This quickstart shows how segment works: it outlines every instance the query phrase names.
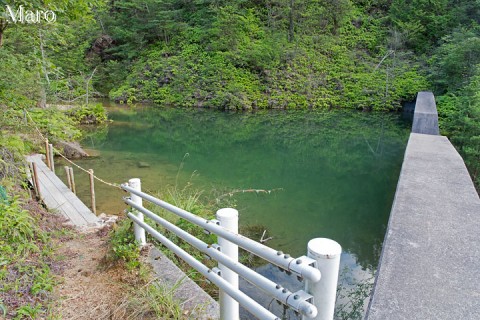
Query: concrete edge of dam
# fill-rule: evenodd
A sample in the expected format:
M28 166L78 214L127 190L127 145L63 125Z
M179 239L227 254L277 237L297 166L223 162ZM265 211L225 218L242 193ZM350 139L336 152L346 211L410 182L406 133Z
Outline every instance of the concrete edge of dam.
M384 241L374 287L366 316L367 320L422 319L480 319L480 200L463 160L454 147L446 137L439 135L438 120L434 97L431 92L420 92L417 98L411 135L408 142Z

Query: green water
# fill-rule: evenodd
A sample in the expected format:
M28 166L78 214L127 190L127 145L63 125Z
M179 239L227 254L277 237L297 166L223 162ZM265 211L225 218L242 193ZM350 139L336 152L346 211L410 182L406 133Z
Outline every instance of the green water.
M345 253L342 259L351 267L363 270L376 266L397 182L411 123L401 119L400 115L351 112L278 111L243 113L200 110L145 108L117 108L109 109L109 117L114 121L107 127L98 129L85 139L83 146L99 151L99 158L80 161L81 165L95 170L96 174L106 180L120 183L134 177L141 178L144 190L157 190L166 185L193 183L193 187L205 190L204 196L212 200L232 190L256 189L273 190L270 194L259 192L237 193L232 197L239 211L241 224L260 224L266 226L273 239L267 244L296 256L305 254L308 240L317 237L329 237L340 243ZM124 193L96 183L98 212L117 213L124 208L121 198ZM86 178L78 172L76 178L80 194L89 204Z
M94 169L96 174L106 180L120 183L134 177L141 178L144 189L157 190L166 185L184 186L189 181L197 188L205 190L204 195L212 200L230 191L250 189L273 190L269 195L262 192L236 193L232 198L236 203L242 224L261 224L268 227L268 235L275 238L268 244L295 255L303 254L308 240L315 237L327 237L337 240L346 252L354 253L361 265L376 264L376 252L382 241L397 182L411 123L402 119L398 114L379 114L350 112L276 111L249 113L240 113L200 110L144 108L111 108L108 116L114 121L105 128L99 128L85 139L83 144L86 148L98 150L99 158L80 161L81 165ZM123 193L97 183L96 187L98 211L116 214L124 208L121 198ZM85 175L77 173L76 178L80 195L89 204ZM149 167L142 168L140 162L145 162Z

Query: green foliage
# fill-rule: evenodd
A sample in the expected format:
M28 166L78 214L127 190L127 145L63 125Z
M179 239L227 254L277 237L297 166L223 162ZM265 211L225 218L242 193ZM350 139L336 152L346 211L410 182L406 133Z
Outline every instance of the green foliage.
M0 104L16 108L30 108L34 106L45 107L47 102L56 102L60 100L71 102L84 95L89 82L91 64L84 59L86 51L90 50L91 43L97 34L96 24L92 24L91 8L101 1L49 1L45 3L41 1L23 1L13 0L6 3L2 0L0 8L0 59L2 63L0 70ZM54 10L58 19L56 23L10 23L3 14L6 4L16 8L23 4L25 10ZM96 55L92 53L90 61L94 62Z
M35 83L39 81L36 66L31 66L33 58L31 54L16 54L15 48L10 48L5 46L0 49L0 61L2 61L2 66L0 69L0 105L5 105L14 108L28 108L34 106L39 96L39 92L38 85Z
M129 316L129 318L135 318L139 319L154 315L158 318L165 319L188 319L184 316L184 312L179 301L173 296L181 283L182 278L178 283L170 288L168 288L159 283L151 282L144 287L132 293L132 297L128 302L127 308Z
M379 110L399 108L401 102L412 98L427 83L418 68L403 58L389 59L389 71L377 70L379 47L384 46L386 32L382 31L378 20L371 19L359 8L346 1L314 1L310 3L295 3L293 8L287 1L272 1L266 9L259 10L255 3L246 2L238 3L231 2L221 3L201 12L211 23L198 22L198 15L188 15L189 9L175 1L163 2L162 13L176 17L168 22L172 26L181 26L176 33L169 33L166 39L155 39L140 35L143 40L142 49L136 51L135 56L139 58L131 64L131 72L125 81L110 91L110 97L115 100L128 103L149 100L161 105L192 107L209 107L223 109L290 108L311 108L342 107ZM149 5L140 5L134 1L118 1L114 7L134 7L143 13ZM117 21L114 16L108 18L109 28L126 28L121 14ZM130 32L143 28L133 24L126 29ZM129 38L118 34L116 41L127 42ZM143 23L149 23L148 14L133 19L142 19Z
M23 172L23 163L24 159L23 157L30 149L29 144L17 136L13 136L9 135L7 131L0 131L0 178L6 177L15 178L21 178L16 174Z
M47 311L45 307L55 283L53 276L50 271L49 264L51 253L48 234L38 227L38 221L27 211L23 208L24 204L17 195L9 198L7 202L0 200L0 301L4 301L0 305L4 315L7 315L14 319L22 319L26 317L35 318L44 316ZM7 180L3 179L1 184L8 184Z
M140 255L140 250L138 245L135 241L134 233L133 228L133 222L128 218L120 221L116 226L110 233L111 257L115 260L120 260L124 261L128 269L132 270L139 267L140 265L139 259Z
M208 220L214 219L214 208L208 205L208 203L202 195L203 191L194 188L192 183L189 181L182 189L177 185L166 188L163 196L159 192L158 197L163 200L176 206ZM212 234L206 234L202 228L165 210L153 205L150 209L162 217L208 244L212 244L216 242L216 236ZM160 226L160 230L163 230L168 238L173 242L199 260L205 263L209 263L201 252L187 244L177 236ZM182 264L185 263L178 261ZM155 224L151 221L153 225Z
M123 85L116 89L112 89L109 94L110 98L115 101L124 104L122 103L132 104L136 102L138 100L136 96L137 90L136 88L132 88L127 85Z
M24 157L32 148L32 142L24 136L20 136L20 132L24 131L26 126L24 120L25 118L22 112L17 110L7 109L2 118L0 118L0 126L3 130L0 130L0 181L3 179L8 179L18 184L20 184L22 180L25 167L24 162ZM0 112L3 109L0 105ZM15 130L19 133L14 134Z
M59 140L72 141L81 137L81 133L76 127L76 123L73 119L69 117L63 112L55 108L49 108L43 109L37 108L29 111L32 119L42 132L46 133L47 138L48 136L52 141Z
M37 103L81 100L96 87L109 92L111 99L129 104L147 100L162 105L227 109L344 107L371 110L398 109L402 101L411 99L420 87L425 87L425 79L417 67L409 58L399 59L401 52L391 61L388 70L377 70L377 65L389 44L383 21L369 13L385 10L385 3L373 4L362 1L353 2L342 0L318 0L307 2L294 2L283 0L271 0L264 7L253 1L231 2L206 1L189 3L174 0L154 1L122 0L111 3L94 3L98 25L71 20L44 28L38 33L31 33L31 27L16 27L16 33L9 34L3 50L5 57L5 87L0 93L6 105L29 107ZM77 13L86 3L82 2L74 6L51 2L54 7ZM20 44L27 40L38 49L33 53L25 50ZM394 3L391 13L401 12L402 5ZM91 19L90 6L85 11L85 19ZM10 85L19 81L27 85L17 87ZM395 21L406 18L399 13Z
M108 6L104 7L100 14L100 18L107 33L114 38L117 44L108 52L117 58L130 60L136 58L143 49L148 45L157 41L161 41L166 43L170 42L172 37L183 29L184 24L179 21L184 12L183 3L177 1L167 0L160 1L148 0L124 0L117 1Z
M19 160L23 155L27 153L28 149L28 148L24 141L20 137L16 136L8 137L6 131L2 131L1 133L2 133L0 137L0 147L3 147L8 149L14 154L15 154L16 159Z
M108 117L105 109L102 104L98 103L94 104L90 104L86 106L85 105L79 106L69 110L67 113L75 122L85 124L101 124L107 121Z
M480 184L480 97L478 93L480 89L480 36L478 23L454 29L451 33L442 38L440 46L436 48L434 54L429 62L432 69L430 77L438 93L437 97L440 126L443 134L447 135L461 154L478 189Z
M18 320L27 318L28 319L36 319L40 314L42 310L42 306L40 305L33 307L30 305L24 305L17 309L17 314L14 320Z
M418 52L426 53L438 44L439 40L450 33L460 25L468 25L479 22L480 3L478 1L460 0L437 0L433 1L415 0L409 1L393 0L390 9L388 17L392 22L393 26L403 34L406 39L406 45Z
M468 85L475 72L475 66L480 63L480 27L474 28L463 28L456 30L452 33L442 38L442 43L435 51L434 56L429 60L432 67L431 74L431 81L436 87L436 91L441 94L448 92L452 93Z
M12 198L8 204L0 201L0 239L3 239L4 244L8 245L9 247L8 251L14 252L16 256L21 256L31 251L39 252L39 249L33 241L36 235L36 227L34 223L34 220L27 211L21 209L20 203L18 198Z
M480 89L480 64L475 70L475 74L468 85L456 95L451 94L438 97L438 108L440 125L443 133L449 136L452 142L460 152L478 189L480 185Z

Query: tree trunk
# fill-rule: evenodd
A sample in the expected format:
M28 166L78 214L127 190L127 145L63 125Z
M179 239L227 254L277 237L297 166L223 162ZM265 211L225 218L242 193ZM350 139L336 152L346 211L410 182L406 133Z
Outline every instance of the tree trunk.
M42 81L41 74L40 72L37 72L37 77L39 85L37 93L36 100L37 100L36 105L39 108L46 108L47 94L44 82Z
M40 96L38 101L37 102L37 107L42 109L46 108L46 91L43 85L41 85L40 92L39 91Z
M290 5L289 22L288 42L292 42L294 38L294 0L290 0Z
M50 82L47 69L46 66L47 65L46 60L44 47L43 38L41 31L39 30L40 49L42 61L42 70L44 74L47 84L50 85Z
M338 35L339 23L339 21L336 15L334 15L333 18L333 35L336 36Z
M0 22L0 49L3 45L4 32L7 27L8 24L6 20L1 19Z

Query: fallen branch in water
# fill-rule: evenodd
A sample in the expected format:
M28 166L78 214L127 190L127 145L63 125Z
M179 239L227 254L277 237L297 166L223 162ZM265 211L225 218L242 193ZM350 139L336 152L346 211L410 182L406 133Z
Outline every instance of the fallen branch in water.
M273 237L264 238L267 230L264 230L260 240L260 244L261 242L262 244L268 241L273 239Z
M215 202L219 202L222 198L228 197L231 197L238 193L256 193L257 195L262 193L265 194L270 194L273 192L279 191L283 191L283 188L276 188L274 189L269 190L261 189L235 189L231 191L221 195L215 199L217 201Z

